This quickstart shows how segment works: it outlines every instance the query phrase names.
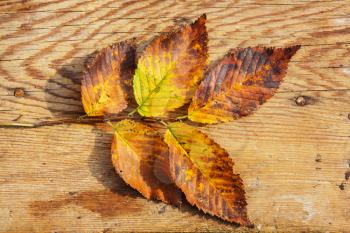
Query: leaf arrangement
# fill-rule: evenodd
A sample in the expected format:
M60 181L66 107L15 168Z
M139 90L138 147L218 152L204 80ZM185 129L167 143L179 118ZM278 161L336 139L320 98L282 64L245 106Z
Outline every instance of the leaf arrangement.
M287 48L274 48L254 47L233 49L208 69L208 36L206 28L206 15L202 15L194 23L183 26L171 32L159 35L148 44L140 55L136 55L137 43L133 40L123 41L103 49L88 63L83 74L81 92L84 109L88 116L109 116L127 112L129 116L138 113L141 117L138 121L127 119L111 124L115 131L112 147L112 161L117 173L132 187L139 191L145 198L158 200L175 205L180 205L183 193L189 203L196 206L203 211L227 221L247 226L252 226L247 216L245 193L242 179L233 169L234 164L226 151L206 135L194 127L182 122L162 123L166 125L165 135L147 125L142 119L146 117L170 120L169 115L182 107L189 106L187 117L192 122L212 124L231 121L251 114L261 105L274 95L286 74L288 62L301 46L294 46Z

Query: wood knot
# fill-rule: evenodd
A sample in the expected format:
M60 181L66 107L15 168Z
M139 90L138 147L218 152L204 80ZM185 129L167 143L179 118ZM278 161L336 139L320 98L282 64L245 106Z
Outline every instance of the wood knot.
M19 98L20 97L24 97L25 95L25 91L21 88L16 88L14 91L14 96Z
M313 97L301 95L299 96L297 96L294 100L295 104L298 106L303 106L313 104L316 102L316 98L315 100Z
M296 105L301 106L305 106L306 104L306 98L303 96L299 96L295 98L295 101Z

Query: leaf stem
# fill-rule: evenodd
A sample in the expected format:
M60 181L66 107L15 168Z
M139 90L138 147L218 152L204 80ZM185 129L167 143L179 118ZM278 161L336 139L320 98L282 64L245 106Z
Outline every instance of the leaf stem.
M76 119L79 120L81 120L86 118L87 117L89 116L86 114L80 116Z
M112 127L113 128L114 128L113 124L109 121L105 122Z
M137 112L138 108L136 108L129 113L128 112L128 116L132 116Z
M22 122L21 124L21 122L1 121L0 122L0 127L3 128L23 128L21 127L30 128L35 128L36 126L36 124Z
M188 117L188 115L183 115L185 116L180 116L175 119L177 120L181 120L189 118Z
M168 127L168 124L162 120L158 121L166 127Z

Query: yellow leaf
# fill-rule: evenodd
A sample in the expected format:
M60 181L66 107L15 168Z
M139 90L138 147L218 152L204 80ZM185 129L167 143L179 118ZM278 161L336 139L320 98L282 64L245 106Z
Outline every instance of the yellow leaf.
M112 161L117 173L122 177L124 181L144 195L147 199L157 199L167 203L175 204L177 205L181 203L181 192L174 184L169 171L169 153L168 148L157 131L156 131L144 124L129 120L124 120L112 125L115 130L115 134L112 145Z
M242 180L238 174L233 173L233 161L229 158L229 154L209 137L193 127L183 123L177 122L169 124L164 139L169 146L170 154L169 158L170 164L170 172L176 184L183 192L189 202L205 212L223 219L227 221L241 224L245 226L252 226L247 216L245 193Z
M132 87L132 78L135 68L135 45L133 40L118 43L103 49L88 63L86 69L83 74L82 84L81 89L82 101L84 109L87 115L92 116L100 116L108 114L116 114L127 108L129 100L133 98Z
M165 33L154 39L145 49L138 62L137 68L135 72L133 84L135 97L138 104L137 110L141 116L155 117L167 115L168 112L180 107L189 102L197 86L203 75L203 71L206 67L207 63L207 33L205 25L206 16L202 15L197 21L189 25L185 25L175 32Z
M235 119L252 114L256 109L274 95L283 79L286 73L289 60L298 50L301 46L295 46L288 48L269 48L257 47L241 49L235 49L231 51L226 55L209 70L206 76L197 89L190 106L188 110L188 118L193 121L204 123L215 123L232 121Z

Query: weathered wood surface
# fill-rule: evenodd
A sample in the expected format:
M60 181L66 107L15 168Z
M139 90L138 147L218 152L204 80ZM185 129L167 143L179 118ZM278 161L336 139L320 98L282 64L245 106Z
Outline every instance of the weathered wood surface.
M235 168L244 179L247 193L249 216L257 227L252 231L350 231L350 179L350 142L350 5L348 1L167 1L160 0L138 1L92 0L88 1L68 0L1 0L0 5L0 120L2 124L16 123L36 123L74 118L83 114L80 99L80 74L84 60L95 50L113 42L133 37L148 39L174 24L193 19L206 12L208 19L210 60L215 60L231 47L252 45L281 46L301 44L302 48L292 60L285 81L276 95L254 115L232 123L202 128L207 132L230 153L236 163ZM109 153L112 136L101 131L92 125L62 124L31 129L0 128L0 232L61 232L156 231L246 231L203 214L188 206L179 209L156 202L146 200L122 182L113 172ZM15 88L24 89L24 97L13 96ZM305 106L298 106L295 101L298 96L304 96Z

